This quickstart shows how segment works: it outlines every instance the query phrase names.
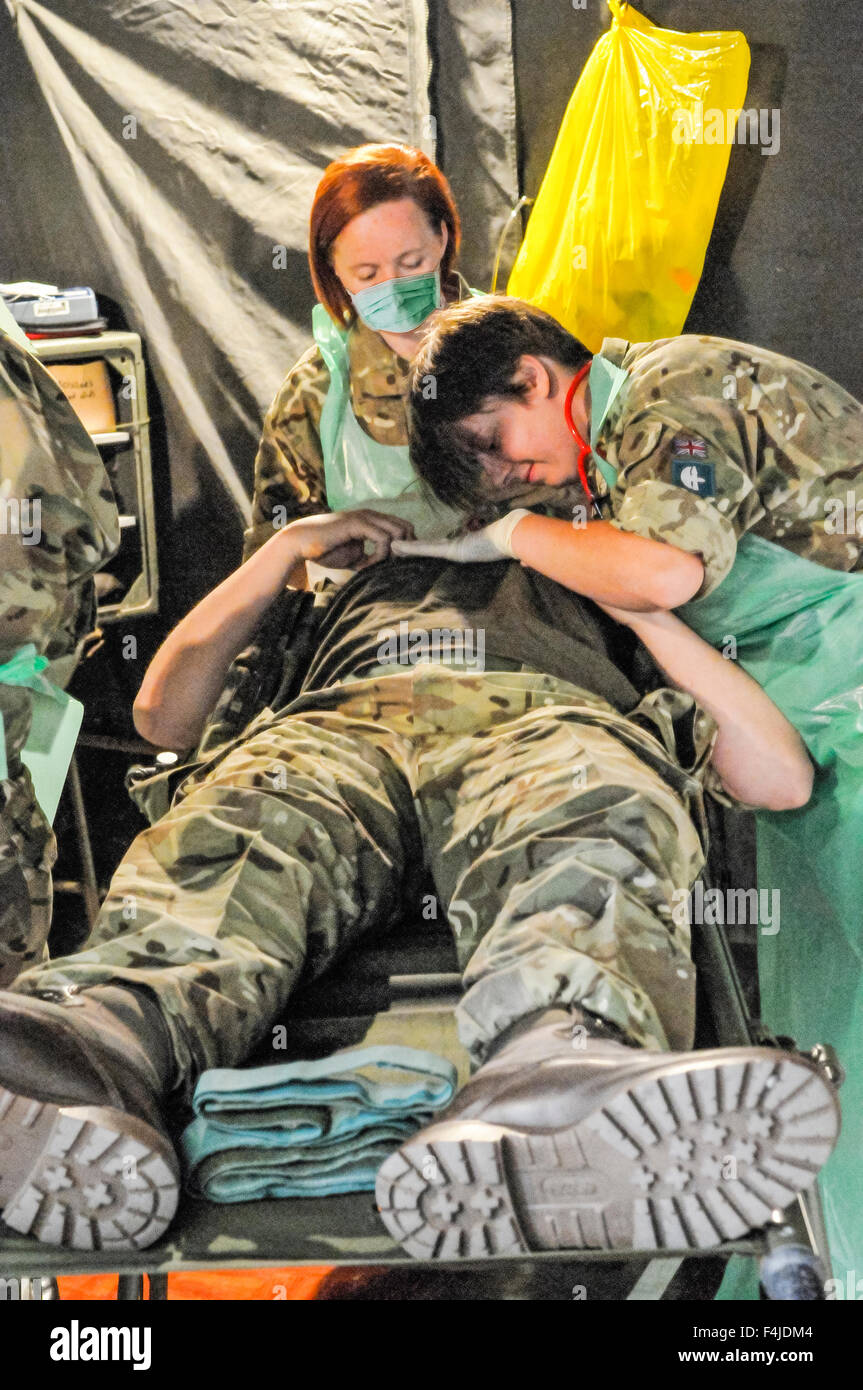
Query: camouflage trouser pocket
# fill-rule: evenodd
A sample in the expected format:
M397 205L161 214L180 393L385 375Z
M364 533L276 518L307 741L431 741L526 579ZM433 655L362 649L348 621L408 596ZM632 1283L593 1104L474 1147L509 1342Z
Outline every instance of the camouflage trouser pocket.
M191 791L217 763L245 741L259 726L263 726L273 718L273 712L267 707L247 724L240 734L202 749L203 741L186 762L165 766L136 764L128 769L123 783L130 798L152 826L166 814L173 804Z
M157 765L134 765L127 770L124 781L125 788L130 798L149 823L153 825L166 814L170 807L177 788L186 776L201 766L200 762L161 768Z

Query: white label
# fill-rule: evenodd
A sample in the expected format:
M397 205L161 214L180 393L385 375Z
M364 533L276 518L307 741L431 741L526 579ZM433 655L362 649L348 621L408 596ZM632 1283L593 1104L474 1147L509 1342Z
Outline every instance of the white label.
M68 299L57 300L45 299L39 299L33 306L33 315L37 317L53 317L70 314L70 303Z

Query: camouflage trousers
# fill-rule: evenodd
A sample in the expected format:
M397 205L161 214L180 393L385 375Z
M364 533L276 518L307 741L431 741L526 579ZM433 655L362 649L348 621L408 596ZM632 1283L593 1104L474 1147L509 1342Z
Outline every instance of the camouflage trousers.
M686 1048L693 1043L694 985L688 926L672 924L673 890L690 888L703 863L703 845L692 812L700 802L701 782L681 769L672 754L668 701L690 702L681 692L657 692L640 728L600 700L560 680L524 672L477 675L421 665L408 673L361 680L303 697L281 715L266 711L221 756L182 785L169 812L135 839L115 875L87 950L28 970L14 984L16 992L109 983L142 987L157 1001L171 1037L176 1065L175 1086L188 1093L204 1068L241 1064L278 1020L300 975L316 974L362 938L408 917L422 927L419 868L430 868L438 899L452 926L465 989L458 1011L459 1035L476 1063L482 1061L492 1040L518 1018L545 1007L576 1002L620 1027L645 1046Z

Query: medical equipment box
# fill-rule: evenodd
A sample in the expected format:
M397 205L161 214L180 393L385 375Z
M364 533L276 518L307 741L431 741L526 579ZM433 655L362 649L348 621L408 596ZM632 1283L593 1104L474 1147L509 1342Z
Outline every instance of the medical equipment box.
M98 305L94 290L89 287L72 287L52 294L36 295L4 295L9 309L20 326L26 330L36 332L59 327L73 327L90 323L98 317Z

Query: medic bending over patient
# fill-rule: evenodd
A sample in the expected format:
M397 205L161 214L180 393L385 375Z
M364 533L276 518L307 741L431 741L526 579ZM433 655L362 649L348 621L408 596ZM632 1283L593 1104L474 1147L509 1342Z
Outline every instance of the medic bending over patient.
M439 308L459 298L467 288L455 270L460 242L460 219L446 179L425 154L408 146L367 144L348 152L328 166L316 191L310 218L309 262L318 301L312 319L315 342L287 375L266 417L256 463L252 526L245 535L244 559L250 557L281 526L301 517L350 508L369 508L408 520L418 535L447 535L461 519L421 489L409 458L406 408L410 363L425 329ZM337 560L344 567L361 558L362 549L356 545Z
M750 531L823 566L842 571L863 570L863 541L854 520L863 498L863 406L834 382L808 366L758 347L706 336L684 336L638 345L607 338L595 357L551 316L519 300L485 295L447 310L436 319L415 362L411 409L413 463L441 501L470 508L501 501L527 482L559 488L580 478L583 491L571 523L518 511L456 543L461 561L511 556L584 595L627 609L671 608L713 592L733 567L739 537ZM449 554L452 548L416 544L415 553ZM431 377L436 383L433 397L422 385Z

